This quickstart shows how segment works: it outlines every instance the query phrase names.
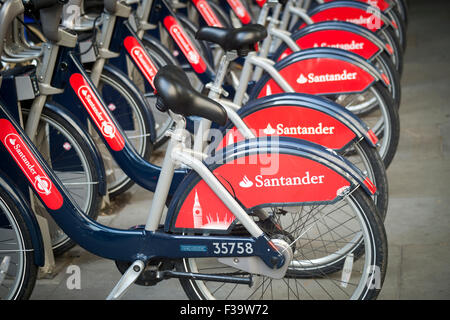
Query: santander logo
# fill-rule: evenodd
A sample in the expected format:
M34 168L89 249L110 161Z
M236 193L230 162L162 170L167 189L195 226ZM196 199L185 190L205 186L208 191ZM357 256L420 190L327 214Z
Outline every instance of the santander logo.
M198 52L197 50L178 22L174 17L169 15L164 18L163 22L165 27L168 31L173 39L181 50L186 58L193 68L195 72L199 73L203 73L207 70L207 66L205 62Z
M227 0L228 4L229 4L233 11L236 15L241 21L242 23L247 24L251 22L251 19L249 14L244 6L241 2L240 0Z
M296 81L298 84L315 83L332 82L343 81L356 80L357 78L358 73L356 72L347 72L347 70L343 70L343 72L334 74L328 74L330 73L316 75L315 73L309 73L306 77L304 74L300 74Z
M35 169L35 164L32 164L22 150L21 144L16 142L21 140L19 136L16 134L12 133L8 135L7 135L5 139L5 145L7 145L9 150L14 150L15 152L22 161L22 164L27 168L29 173L31 173L31 175L36 175L37 173Z
M125 140L119 132L107 112L106 107L104 107L89 85L85 78L80 73L76 73L70 76L70 82L72 87L75 92L93 121L111 148L115 151L119 151L123 149L125 145Z
M82 101L88 105L95 116L95 119L97 124L101 130L104 136L110 138L114 138L116 134L116 130L115 127L109 119L104 115L102 111L98 106L98 105L94 100L93 96L90 91L90 88L86 86L81 86L78 90L78 95L82 100Z
M300 84L304 84L308 82L308 79L302 74L300 74L300 75L296 82Z
M366 25L370 23L372 21L370 17L364 17L361 15L357 18L347 18L346 21L352 23L360 25Z
M52 184L48 177L42 174L38 174L35 163L27 157L27 153L24 151L22 146L20 142L21 140L19 136L15 134L10 134L6 136L5 141L6 145L9 146L8 150L14 151L16 156L15 158L21 160L21 167L28 169L24 172L28 172L27 177L32 181L35 188L37 192L42 194L49 195L51 194Z
M270 122L264 130L263 129L264 134L269 135L275 134L277 131L271 127L273 126L270 125Z
M314 48L323 47L328 47L341 49L349 51L359 50L363 50L365 44L362 42L357 42L354 40L353 39L351 43L341 43L329 44L326 42L318 43L314 43Z
M157 69L155 66L140 46L136 46L131 49L132 56L135 61L146 76L147 79L153 87L153 80L156 75L157 71Z
M14 126L8 119L0 119L0 140L28 180L34 189L49 209L54 210L61 208L63 201L62 197L58 190L56 189L44 170L27 145L19 135Z
M183 50L186 54L186 56L189 61L190 62L194 64L198 64L200 60L200 55L196 52L191 44L178 25L174 25L170 27L169 31L174 37L177 41L177 42L183 49Z
M244 188L249 188L253 186L253 182L249 180L247 176L244 176L241 182L239 182L239 185Z
M276 125L276 129L273 128L270 123L267 126L263 131L265 135L271 135L275 134L280 135L330 135L335 134L334 129L335 131L335 126L324 126L321 121L317 126L285 126L284 124L280 123Z
M158 70L158 69L153 62L147 53L142 47L138 40L132 36L128 36L124 39L123 43L127 51L133 60L137 65L144 75L146 79L154 89L153 80Z
M317 184L324 184L325 175L312 175L307 170L303 176L287 177L282 176L280 177L265 178L263 175L256 175L254 178L254 182L249 179L246 175L243 178L239 183L240 186L247 189L253 187L259 188L278 187L284 187L304 185Z
M222 27L222 25L215 14L212 10L207 1L203 0L198 0L195 4L202 16L208 24L210 26L218 27Z

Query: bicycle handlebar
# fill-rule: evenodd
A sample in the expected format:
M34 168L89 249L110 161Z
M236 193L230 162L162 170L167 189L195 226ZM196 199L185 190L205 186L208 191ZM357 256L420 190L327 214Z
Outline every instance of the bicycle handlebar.
M24 6L21 0L8 0L1 6L0 13L0 57L3 52L4 43L3 39L4 40L6 36L6 33L13 21L17 16L24 12Z
M36 11L53 7L53 6L65 4L69 0L8 0L0 7L0 57L3 52L4 44L3 39L5 39L7 31L15 18L19 15L23 13L26 9L30 11Z

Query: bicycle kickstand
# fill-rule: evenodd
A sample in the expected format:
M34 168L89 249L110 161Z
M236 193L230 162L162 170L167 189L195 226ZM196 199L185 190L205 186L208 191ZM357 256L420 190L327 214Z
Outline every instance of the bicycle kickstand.
M127 270L122 276L119 281L110 293L106 299L109 300L117 300L121 298L129 288L133 284L143 271L145 266L143 261L137 259Z

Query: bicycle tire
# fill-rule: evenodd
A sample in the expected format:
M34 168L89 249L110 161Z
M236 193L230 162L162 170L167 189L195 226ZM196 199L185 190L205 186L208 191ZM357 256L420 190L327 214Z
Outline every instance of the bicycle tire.
M399 41L399 40L392 29L393 28L387 28L383 30L379 30L377 33L385 42L391 46L393 50L393 54L391 57L391 59L399 74L400 75L402 75L403 71L404 59L404 53L402 47L402 46Z
M400 119L397 106L395 104L387 88L379 82L376 82L369 90L376 98L378 102L377 106L374 106L372 110L364 111L360 113L355 113L359 118L369 126L379 139L380 145L378 149L386 169L387 169L392 162L397 150L400 136ZM383 119L383 124L379 124L381 120L376 120L374 125L370 119L378 110L381 111ZM352 110L347 105L337 102L350 110ZM390 125L386 127L385 122Z
M292 262L284 278L280 281L266 277L258 277L258 275L252 275L253 285L249 287L223 283L216 284L197 280L180 279L181 285L189 299L197 300L214 299L247 299L251 298L259 300L267 299L281 299L300 298L301 293L298 289L306 291L306 287L313 289L319 294L329 285L337 291L346 291L336 283L342 284L344 280L336 280L331 278L329 271L325 269L327 265L314 266L311 260L303 257L304 261L312 263L308 267L321 276L313 279L304 275L309 270L301 270L302 261ZM344 293L345 298L360 299L375 299L378 295L384 280L387 263L387 242L384 227L378 215L374 214L376 210L371 199L361 188L357 188L349 197L349 201L354 202L355 208L359 208L358 214L362 228L366 234L364 236L364 259L358 259L356 263L364 262L364 266L358 266L358 270L362 270L364 278L359 281L353 294L348 297ZM176 269L183 272L190 272L213 273L211 264L207 264L204 269L200 269L197 262L202 263L201 259L192 259L177 260ZM238 275L248 276L248 274L227 266L219 266L219 274L229 274L224 271L230 269L234 276ZM288 286L287 292L275 297L273 288L278 288L284 285ZM343 262L351 252L338 258ZM326 292L324 298L333 298L330 292ZM317 299L318 297L312 296L312 292L307 292L309 298ZM295 281L295 289L290 288L289 283ZM236 288L243 289L242 293L235 293ZM375 265L373 274L367 270ZM334 270L336 274L342 270L342 263L339 269ZM216 292L220 290L228 290L220 295ZM339 294L336 299L345 299ZM261 288L261 294L254 293ZM255 292L251 292L252 287L256 288ZM332 261L335 269L337 263ZM375 279L378 286L373 283Z
M4 189L0 182L0 266L3 262L6 265L7 258L9 261L7 271L3 270L3 280L1 280L2 275L0 270L0 300L15 300L28 299L34 289L37 277L38 267L34 262L34 253L30 233L28 227L21 214L20 209L16 206L15 202ZM15 249L14 242L10 242L15 238L17 239L17 248ZM18 251L16 252L1 252L6 251Z
M393 23L394 21L397 27L394 31L395 34L401 45L403 52L406 50L407 45L406 26L404 21L400 16L398 12L394 9L395 10L392 10L388 13L387 14L392 20Z

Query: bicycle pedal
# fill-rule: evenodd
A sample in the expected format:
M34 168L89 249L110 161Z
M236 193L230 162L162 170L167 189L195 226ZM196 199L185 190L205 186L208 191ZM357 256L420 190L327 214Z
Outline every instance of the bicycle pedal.
M145 266L144 262L140 260L136 260L127 270L122 276L119 281L110 293L107 298L107 300L116 300L121 298L130 287L137 279L143 271Z

